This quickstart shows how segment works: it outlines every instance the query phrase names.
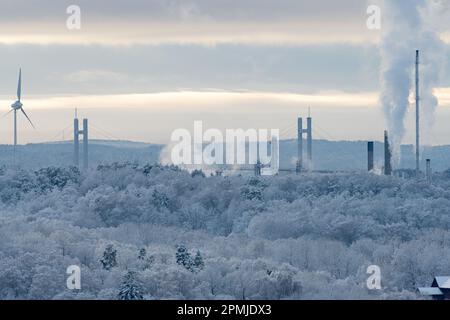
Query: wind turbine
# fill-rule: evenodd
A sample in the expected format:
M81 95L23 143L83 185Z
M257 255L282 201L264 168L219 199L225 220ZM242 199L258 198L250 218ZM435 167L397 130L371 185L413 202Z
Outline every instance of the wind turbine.
M33 128L35 128L32 122L26 113L23 108L23 104L21 102L21 68L19 71L19 75L17 93L17 101L12 104L11 107L12 108L5 116L12 112L14 112L14 151L17 144L17 111L20 110L28 120Z

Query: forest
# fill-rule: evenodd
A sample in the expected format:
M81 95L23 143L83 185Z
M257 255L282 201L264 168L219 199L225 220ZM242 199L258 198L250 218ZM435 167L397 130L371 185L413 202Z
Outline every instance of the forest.
M35 170L1 167L0 175L0 299L331 299L422 299L417 293L417 287L430 285L434 276L445 276L450 274L450 171L434 174L431 182L365 173L317 173L263 177L239 175L206 174L201 171L188 172L172 166L113 163L100 165L85 172L73 167L49 167ZM378 265L381 271L381 290L372 290L366 286L369 265ZM81 271L81 288L72 290L67 287L67 267L78 265Z

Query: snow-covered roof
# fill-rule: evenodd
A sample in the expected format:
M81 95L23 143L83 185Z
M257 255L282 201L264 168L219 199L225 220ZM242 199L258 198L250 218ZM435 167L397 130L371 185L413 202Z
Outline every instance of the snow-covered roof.
M420 294L424 295L431 296L443 295L443 293L439 288L435 287L427 287L425 288L418 288Z
M439 288L448 289L450 289L450 276L438 276L440 277L435 277L435 279Z

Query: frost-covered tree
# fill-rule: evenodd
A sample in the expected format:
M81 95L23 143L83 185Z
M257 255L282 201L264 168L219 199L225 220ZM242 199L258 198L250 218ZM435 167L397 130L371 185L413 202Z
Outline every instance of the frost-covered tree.
M196 178L194 177L198 177L205 178L206 177L202 170L199 170L195 169L197 170L193 170L191 174L191 177Z
M450 173L435 173L431 184L415 179L404 179L361 173L328 173L250 178L243 176L214 176L193 179L189 173L178 168L158 165L139 166L133 163L111 163L79 174L66 169L33 170L0 168L0 299L117 299L126 270L136 270L135 283L142 285L141 296L158 299L416 299L417 286L429 286L434 276L448 276L450 266ZM74 264L82 267L82 294L69 293L65 286L66 266ZM379 265L383 273L382 292L369 292L366 288L366 267L371 264ZM204 248L200 254L187 248ZM100 245L106 242L115 244L105 248ZM173 244L185 243L174 251ZM120 264L117 249L120 245ZM207 262L203 250L208 252Z
M103 257L100 261L102 265L105 270L110 270L115 267L117 266L117 261L116 259L117 251L112 244L108 244L110 245L107 245L103 253Z
M70 183L78 183L80 175L79 169L76 167L63 168L57 167L50 167L46 168L43 168L36 171L35 172L36 179L42 191L48 190L54 188L62 188Z
M138 259L141 260L145 260L146 256L147 256L147 252L145 248L141 248L139 251L138 255Z
M142 270L145 270L150 268L154 262L155 259L153 255L147 255L147 250L144 248L142 248L139 250L138 257L139 264Z
M130 271L125 274L122 283L118 296L119 300L143 300L142 290L142 286L140 282L137 280L136 274L134 271Z
M176 256L176 260L177 264L182 266L188 270L193 272L193 269L194 263L190 254L187 249L184 245L178 245L177 247Z
M205 265L203 259L203 258L199 250L197 250L197 252L194 258L193 262L193 266L196 271L198 271L203 270Z
M152 202L153 204L158 210L167 209L169 208L170 202L169 197L163 192L159 191L156 189L155 189L152 194Z
M152 266L155 262L155 257L153 255L149 255L144 261L143 268L145 270L151 268Z

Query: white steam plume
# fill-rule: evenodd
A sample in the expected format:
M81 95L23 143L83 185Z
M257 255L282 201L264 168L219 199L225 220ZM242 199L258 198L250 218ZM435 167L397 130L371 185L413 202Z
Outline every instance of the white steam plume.
M381 80L381 93L380 100L384 111L391 142L394 164L398 164L400 160L400 146L405 133L404 119L410 104L409 98L414 86L414 77L415 49L420 50L421 54L420 68L421 84L420 88L422 121L421 126L422 142L431 143L431 130L434 120L434 115L438 102L432 91L437 87L440 78L439 71L442 67L444 50L443 45L436 30L428 23L433 14L434 1L418 0L383 0L382 5L382 37L380 48L382 61Z

